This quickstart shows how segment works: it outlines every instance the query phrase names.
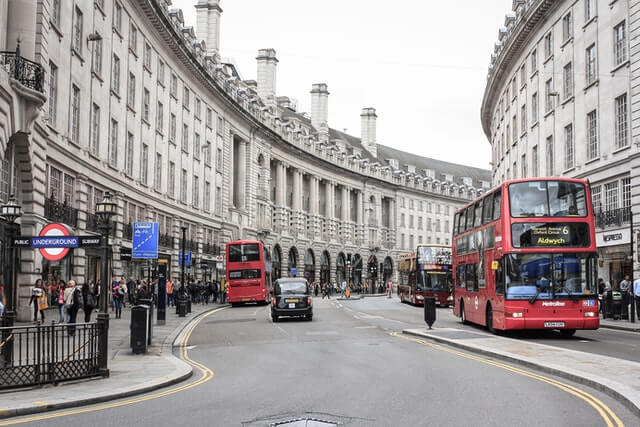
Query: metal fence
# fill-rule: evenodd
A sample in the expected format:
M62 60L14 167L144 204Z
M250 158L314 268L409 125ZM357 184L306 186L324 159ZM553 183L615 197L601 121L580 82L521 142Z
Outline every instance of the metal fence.
M0 389L5 389L29 386L33 386L91 377L100 375L98 361L98 343L100 330L97 323L62 324L4 327L0 328Z
M622 208L614 209L606 211L602 211L596 212L595 217L595 224L597 228L606 228L610 227L621 226L624 224L629 224L631 219L631 207L624 207Z

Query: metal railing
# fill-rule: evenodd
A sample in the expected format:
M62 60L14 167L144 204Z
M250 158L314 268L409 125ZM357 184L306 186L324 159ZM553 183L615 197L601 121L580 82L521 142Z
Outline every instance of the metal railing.
M595 224L596 228L605 228L617 226L621 226L624 224L629 224L631 219L631 207L624 207L620 208L602 212L602 211L595 213Z
M168 233L160 233L159 236L159 246L168 247L172 248L174 243L174 237L172 236Z
M5 389L54 383L91 377L100 375L98 361L98 344L100 329L97 323L59 324L4 327L0 328L0 335L3 339L0 343L0 389Z
M77 227L78 210L68 205L66 200L62 203L56 201L54 197L45 198L44 211L44 215L46 218L56 222L61 222L74 227Z
M19 47L17 47L15 52L4 51L0 52L0 66L6 70L12 78L19 81L24 86L42 93L44 92L44 81L45 75L44 68L39 64L21 57L19 52Z
M220 248L218 245L211 243L207 243L203 244L203 253L211 255L220 255Z

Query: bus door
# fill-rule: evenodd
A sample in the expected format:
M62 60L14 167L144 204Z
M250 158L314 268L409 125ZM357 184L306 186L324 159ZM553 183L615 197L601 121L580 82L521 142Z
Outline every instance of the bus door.
M487 290L491 300L494 322L494 326L497 328L502 328L504 323L504 296L505 292L504 263L502 259L497 251L487 251L487 266L486 270L487 274Z

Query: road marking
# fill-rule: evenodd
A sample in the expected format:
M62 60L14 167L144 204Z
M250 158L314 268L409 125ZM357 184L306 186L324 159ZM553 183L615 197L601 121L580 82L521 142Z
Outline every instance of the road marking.
M360 329L373 329L378 327L376 326L371 325L369 326L357 326L353 328Z
M275 326L281 331L287 335L289 335L289 333L281 327L277 325Z
M403 333L393 332L389 335L396 337L401 338L466 358L474 360L522 375L551 385L577 397L585 401L597 411L603 419L608 427L624 427L624 425L617 415L605 404L597 398L590 394L578 388L554 379L522 369L488 359L483 357L470 354L424 340L406 336Z
M155 399L173 394L193 388L211 380L214 376L214 372L207 367L191 359L188 354L187 344L193 331L199 324L203 320L207 317L229 307L225 306L211 311L203 315L195 322L190 326L185 336L184 342L181 348L181 353L182 357L187 363L200 370L202 375L197 381L155 393L125 400L88 407L84 407L52 413L15 419L4 420L0 421L0 426L13 425L80 414L100 411L133 404Z
M49 402L41 401L35 401L33 402L32 403L39 406L46 406L50 404Z

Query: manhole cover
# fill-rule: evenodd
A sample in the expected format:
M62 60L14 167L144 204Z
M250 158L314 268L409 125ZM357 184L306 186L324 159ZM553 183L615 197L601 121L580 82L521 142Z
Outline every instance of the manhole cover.
M339 425L334 422L322 420L314 418L301 418L297 419L278 422L269 424L271 426L300 427L336 427Z

